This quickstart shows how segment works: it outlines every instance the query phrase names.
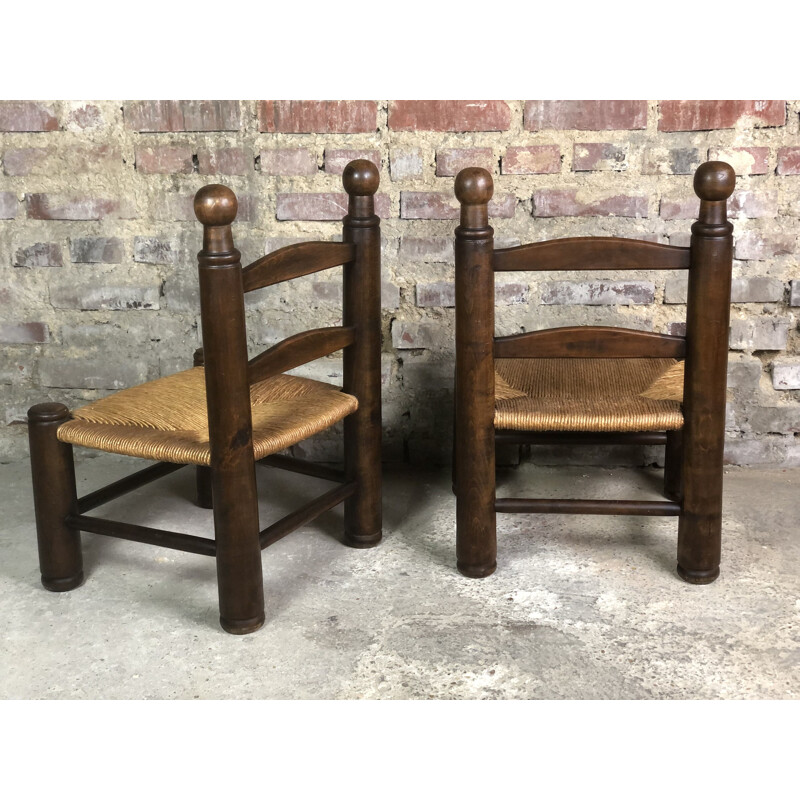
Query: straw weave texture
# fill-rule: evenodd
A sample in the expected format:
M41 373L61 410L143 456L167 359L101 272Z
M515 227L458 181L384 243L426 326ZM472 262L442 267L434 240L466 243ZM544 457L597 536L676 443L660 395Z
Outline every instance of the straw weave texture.
M684 366L685 362L681 361L674 364L665 372L656 378L641 395L643 397L658 400L672 400L682 403L683 399L684 383Z
M585 359L581 358L521 358L495 360L495 370L501 382L524 395L520 397L496 394L495 428L530 431L547 431L622 432L675 430L683 427L683 416L678 401L646 399L640 395L651 383L676 363L674 359L632 358Z
M202 366L121 391L87 405L73 412L73 419L58 428L58 438L64 442L114 453L176 463L211 465L204 374ZM285 448L327 428L357 409L358 403L356 398L322 382L286 375L277 375L250 387L255 458L259 459Z

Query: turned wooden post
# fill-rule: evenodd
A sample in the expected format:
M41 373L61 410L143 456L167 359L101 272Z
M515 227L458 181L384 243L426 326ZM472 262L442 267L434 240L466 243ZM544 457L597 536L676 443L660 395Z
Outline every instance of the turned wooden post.
M67 525L67 516L77 514L77 500L72 445L57 440L58 427L71 418L67 407L59 403L41 403L28 410L30 454L41 580L46 589L56 592L68 591L80 585L84 579L81 548L80 531Z
M484 577L495 571L496 564L494 385L493 341L494 337L494 311L493 230L488 223L488 204L494 191L490 173L480 168L468 168L459 172L455 182L455 194L461 205L460 225L455 232L456 341L455 416L455 438L457 525L457 565L460 572L469 577Z
M195 470L196 486L196 503L199 507L209 509L213 507L211 468L204 466L196 466ZM204 366L204 360L203 347L195 349L193 360L193 367L199 367Z
M203 248L198 254L202 333L210 443L217 568L221 626L230 633L245 634L262 627L265 619L251 412L249 389L244 305L240 253L234 247L231 227L237 212L237 201L233 191L221 185L210 185L198 190L194 202L195 214L204 227Z
M349 163L343 172L343 185L349 196L348 214L343 221L343 241L355 244L355 259L343 266L343 325L355 327L355 340L343 353L343 391L358 397L358 411L344 418L345 473L348 481L358 481L356 493L345 501L345 542L354 547L365 548L375 546L382 538L381 414L380 253L380 218L374 214L374 195L379 185L379 174L375 164L360 158Z
M681 461L682 457L682 443L683 439L681 430L666 431L665 463L664 472L664 495L669 499L679 501L682 493Z
M723 460L733 238L731 224L727 221L726 207L735 185L735 172L727 163L714 161L701 165L695 174L694 188L701 201L698 220L692 227L687 313L683 446L682 450L683 494L678 536L678 573L686 581L698 584L710 583L718 577L721 551L721 531Z

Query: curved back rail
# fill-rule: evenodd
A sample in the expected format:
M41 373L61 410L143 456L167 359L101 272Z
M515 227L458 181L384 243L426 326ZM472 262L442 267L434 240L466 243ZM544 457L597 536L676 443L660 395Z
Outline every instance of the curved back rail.
M350 242L303 242L281 248L255 261L242 270L243 289L245 293L344 264L353 260L355 256L355 246Z
M508 248L493 250L492 265L495 271L619 270L690 269L690 249L638 240L613 237L578 237L545 241Z

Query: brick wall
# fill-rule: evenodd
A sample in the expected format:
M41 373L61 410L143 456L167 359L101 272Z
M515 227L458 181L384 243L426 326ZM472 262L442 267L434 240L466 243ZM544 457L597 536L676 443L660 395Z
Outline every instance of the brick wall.
M351 157L370 157L381 169L378 210L383 219L383 378L386 458L447 460L452 419L454 174L466 164L491 169L496 183L491 214L498 241L506 245L563 236L620 235L685 246L698 205L690 183L694 168L709 157L728 160L737 171L737 190L729 205L735 233L727 451L730 462L800 465L800 268L798 261L800 202L800 101L378 101L328 102L234 101L18 102L0 102L0 385L3 399L0 456L13 457L26 453L23 419L30 404L51 398L74 406L113 390L188 367L198 340L198 305L195 257L201 234L190 207L194 191L207 182L224 182L241 198L236 242L246 261L298 239L336 239L344 207L340 173ZM686 281L676 274L642 272L622 274L511 274L498 278L498 330L503 334L560 324L613 324L678 333L685 318ZM262 292L248 308L254 350L310 325L334 324L340 317L338 270L301 279L287 289ZM309 367L305 373L337 382L342 362L333 357ZM322 437L302 447L309 455L335 457L334 439ZM542 451L538 458L559 461L559 453Z

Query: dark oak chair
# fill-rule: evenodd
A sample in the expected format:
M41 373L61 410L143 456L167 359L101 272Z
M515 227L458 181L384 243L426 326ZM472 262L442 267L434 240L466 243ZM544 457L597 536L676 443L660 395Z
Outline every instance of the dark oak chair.
M309 242L282 248L242 268L231 230L238 209L235 193L220 184L203 187L195 196L195 212L204 229L203 248L198 255L203 349L196 354L195 368L110 395L72 413L58 402L32 406L28 414L33 487L42 584L51 591L69 591L83 582L80 530L216 557L221 625L229 633L244 634L257 630L265 622L261 550L344 501L345 543L358 548L375 546L381 539L380 269L380 231L373 200L380 179L373 163L359 159L347 165L342 179L349 198L349 212L343 221L343 242ZM244 293L343 264L343 325L300 332L248 361L245 324ZM213 508L215 539L206 538L88 516L91 509L187 465L197 465L198 504ZM334 489L259 532L255 463L320 477L337 483ZM81 498L77 498L72 451L73 444L160 462ZM283 449L334 424L344 418L345 471L278 454ZM282 373L339 350L344 350L343 389Z
M454 488L457 498L457 559L459 571L470 577L485 577L496 569L496 513L548 513L678 515L678 574L689 583L708 584L718 577L721 545L722 476L732 255L732 227L726 216L726 202L734 190L734 169L722 162L707 162L698 168L693 183L701 205L688 248L610 237L566 238L495 250L486 207L494 192L491 174L477 167L460 171L454 189L461 206L460 224L455 233L456 309L456 354ZM616 270L688 269L686 337L608 327L563 327L496 338L494 320L494 273L521 270ZM559 442L665 444L665 501L497 498L495 488L495 443L536 444Z

